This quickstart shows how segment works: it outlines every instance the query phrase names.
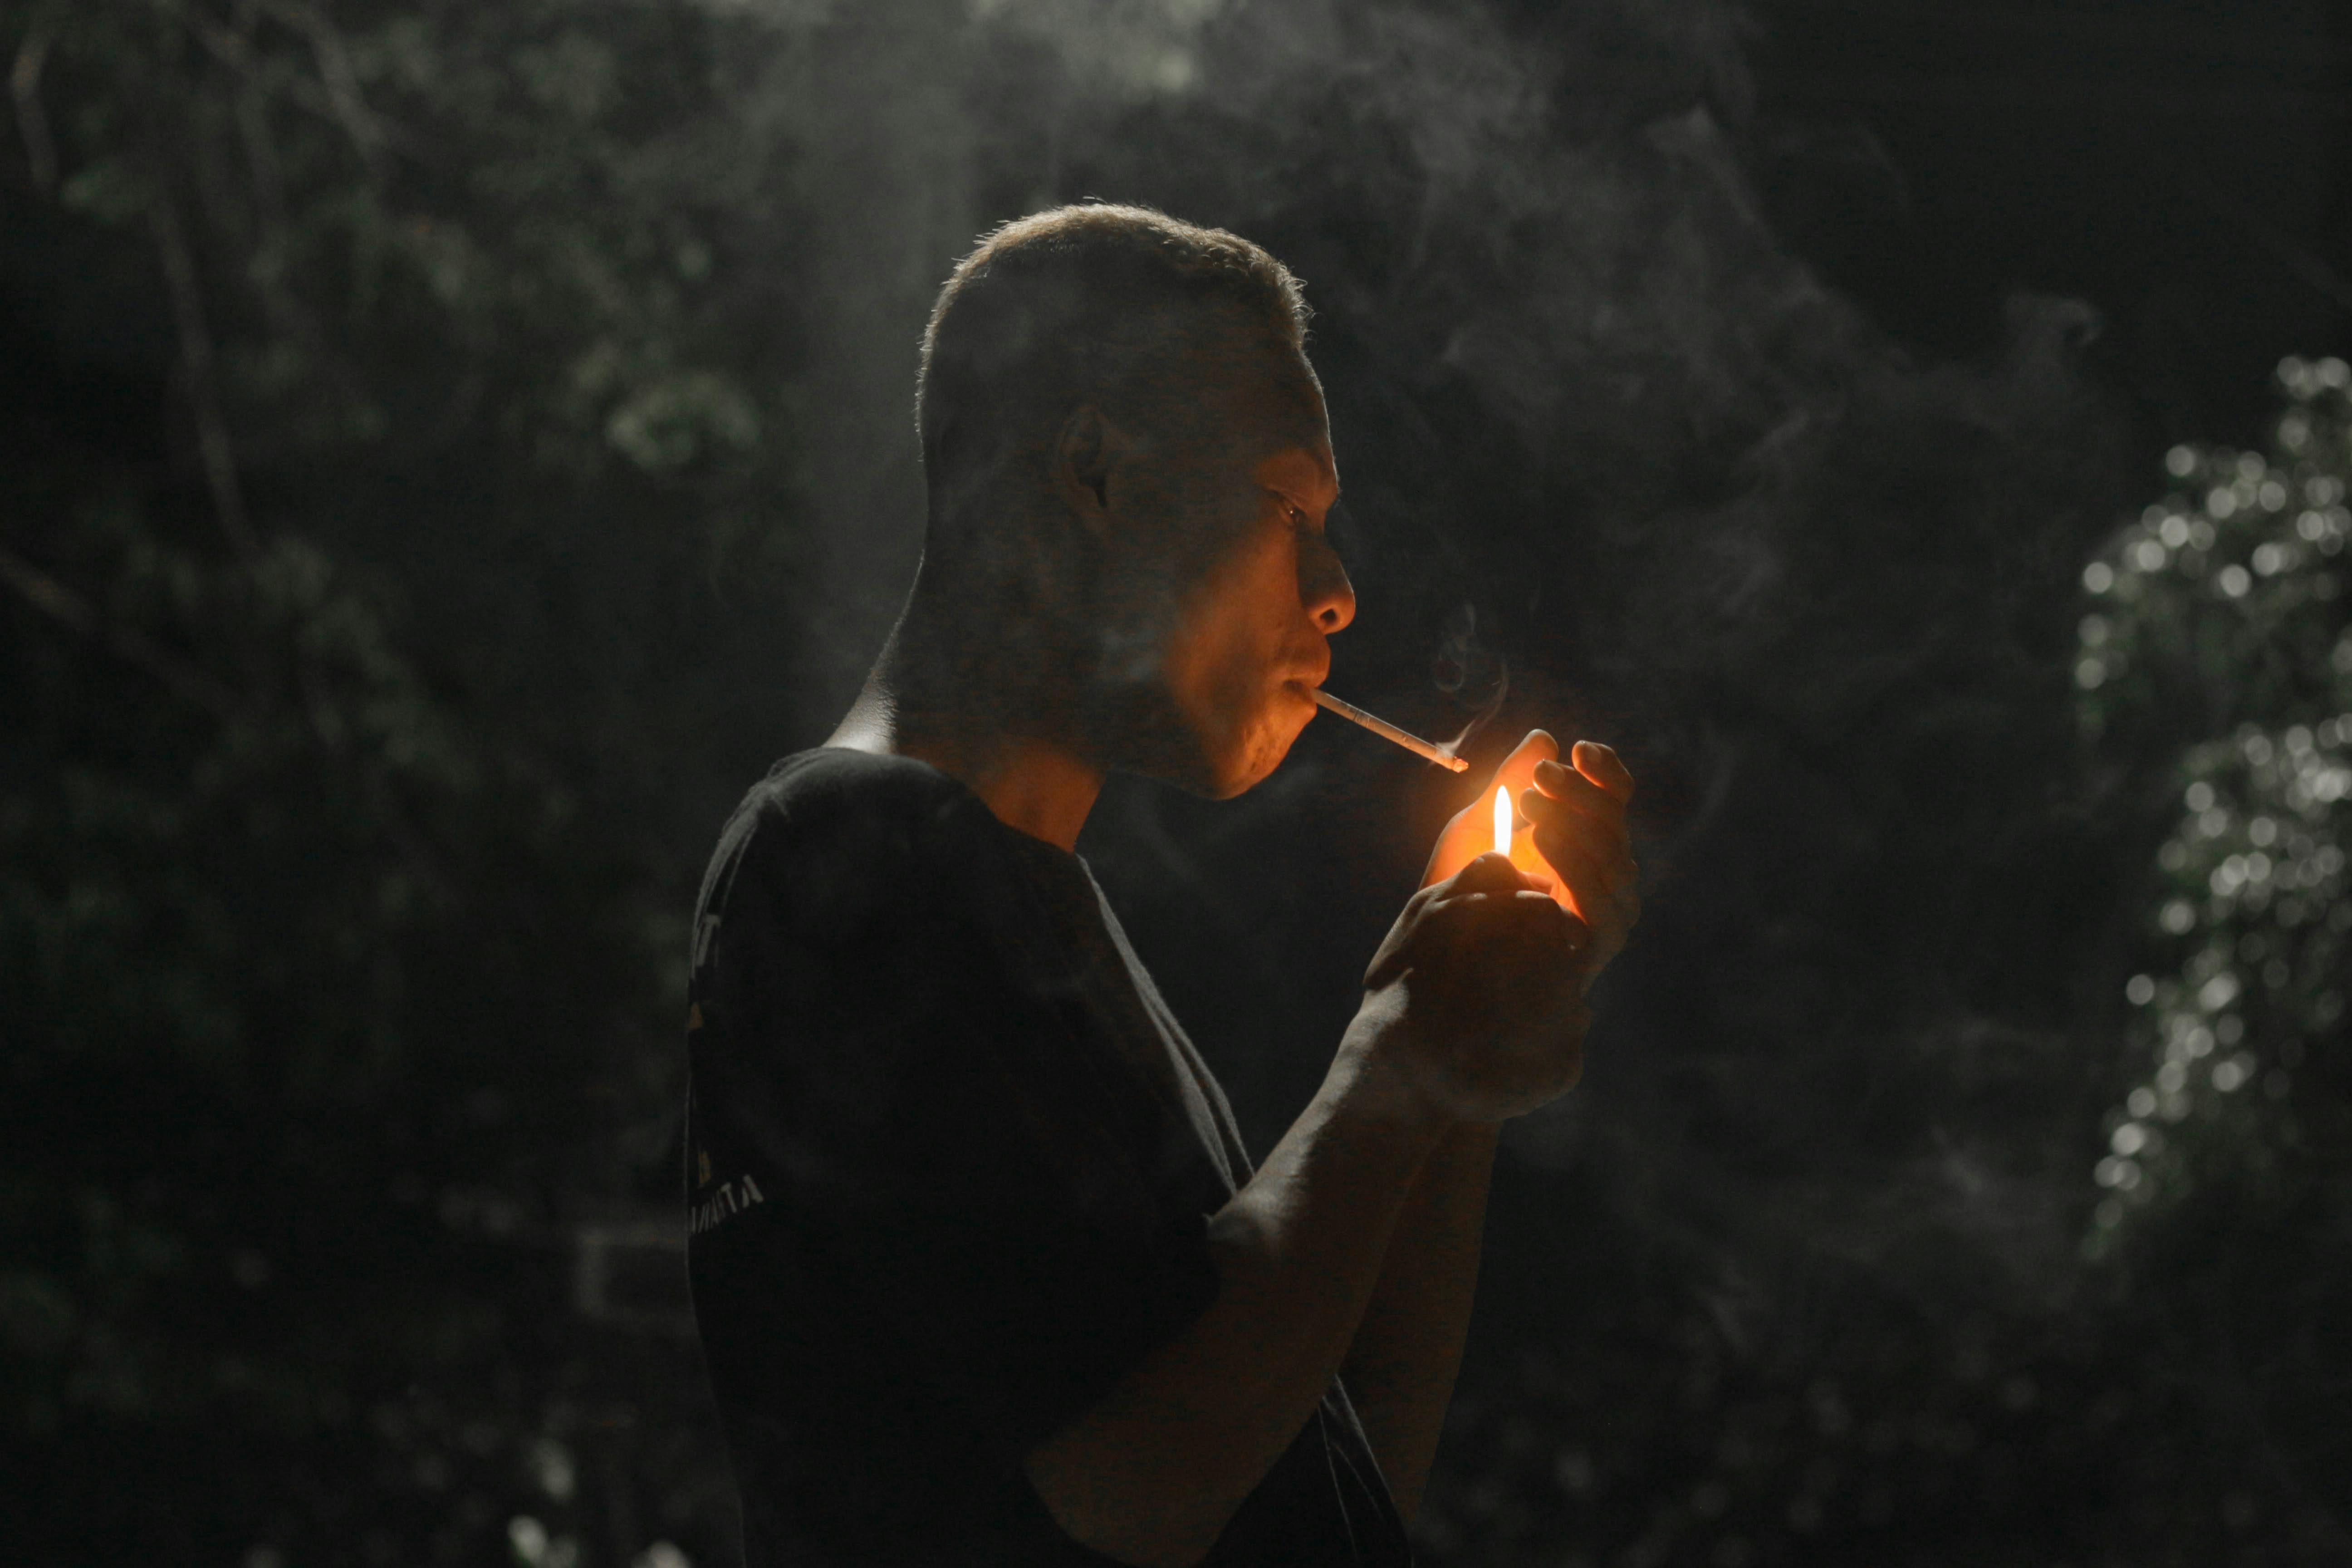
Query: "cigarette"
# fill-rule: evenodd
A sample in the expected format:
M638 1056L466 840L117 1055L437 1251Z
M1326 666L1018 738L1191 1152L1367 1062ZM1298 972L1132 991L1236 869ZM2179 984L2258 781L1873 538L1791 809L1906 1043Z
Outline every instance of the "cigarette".
M1430 761L1456 773L1466 771L1469 763L1439 747L1343 700L1320 689L1312 691L1315 701L1322 708L1351 721Z

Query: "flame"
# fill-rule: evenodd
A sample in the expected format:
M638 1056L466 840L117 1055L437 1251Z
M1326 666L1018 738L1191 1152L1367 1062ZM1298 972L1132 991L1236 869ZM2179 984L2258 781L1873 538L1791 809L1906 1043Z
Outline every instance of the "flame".
M1495 794L1493 811L1494 837L1493 847L1495 852L1508 856L1511 851L1513 812L1507 786L1498 785Z

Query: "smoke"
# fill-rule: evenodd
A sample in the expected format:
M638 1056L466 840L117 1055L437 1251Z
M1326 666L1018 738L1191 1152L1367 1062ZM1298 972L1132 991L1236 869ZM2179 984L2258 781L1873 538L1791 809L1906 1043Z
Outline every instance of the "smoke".
M1199 41L1203 29L1227 7L1224 0L972 0L971 16L984 27L993 25L1038 42L1057 55L1068 78L1089 92L1126 102L1185 92L1200 81Z
M1519 1158L1579 1184L1621 1230L1773 1300L1801 1302L1821 1268L1862 1269L1895 1293L1933 1300L1954 1274L2021 1310L2065 1289L2076 1152L2066 1071L2063 1006L2019 997L2002 974L2027 950L2049 996L2080 938L2049 925L2051 805L2072 732L2053 648L2070 623L2074 566L2109 513L2106 419L2075 364L2096 318L2071 301L2021 300L2002 348L1964 363L1926 363L1885 334L1782 241L1761 189L1778 149L1841 146L1884 160L1862 133L1805 136L1759 118L1744 10L1718 0L1607 0L1545 15L1468 3L983 0L961 13L916 5L917 27L837 26L822 42L848 63L816 72L851 151L827 275L843 297L819 351L839 372L814 462L825 564L814 582L819 724L871 655L911 565L918 478L898 443L927 289L971 233L1044 204L1088 196L1146 202L1264 242L1306 279L1347 502L1340 540L1361 599L1333 684L1402 724L1496 754L1528 725L1612 742L1635 766L1650 916L1615 976L1582 1098L1512 1134ZM1319 725L1269 787L1215 809L1122 784L1098 808L1087 850L1262 1146L1304 1100L1350 1005L1356 976L1456 787Z
M1432 680L1437 689L1458 705L1472 710L1469 720L1457 733L1441 744L1447 752L1458 755L1466 742L1498 714L1509 694L1509 664L1499 650L1479 637L1477 606L1465 601L1446 621L1433 661Z

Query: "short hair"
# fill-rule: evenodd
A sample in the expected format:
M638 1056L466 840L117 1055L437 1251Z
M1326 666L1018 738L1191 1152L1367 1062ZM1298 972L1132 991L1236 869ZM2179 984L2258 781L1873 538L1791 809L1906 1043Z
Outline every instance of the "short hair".
M1203 325L1252 327L1295 351L1303 351L1309 312L1298 279L1267 250L1227 230L1192 225L1145 206L1091 202L1050 209L1008 222L986 235L957 266L939 295L922 339L916 415L926 471L934 493L932 523L941 523L939 488L951 479L976 480L1026 438L1049 437L1043 426L1089 398L1112 399L1147 381L1167 356L1195 338Z

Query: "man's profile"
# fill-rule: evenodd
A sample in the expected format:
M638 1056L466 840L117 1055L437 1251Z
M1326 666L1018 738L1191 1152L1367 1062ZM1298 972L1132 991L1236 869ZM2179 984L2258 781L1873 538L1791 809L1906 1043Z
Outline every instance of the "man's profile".
M1486 795L1456 820L1366 974L1364 1000L1318 1094L1260 1167L1251 1165L1221 1089L1153 985L1073 846L1107 773L1124 769L1224 799L1264 779L1306 724L1354 594L1322 530L1339 487L1296 279L1248 241L1138 208L1086 205L1032 216L989 235L944 287L924 340L918 411L929 497L924 556L903 615L856 703L824 746L780 762L730 819L706 879L695 930L688 1142L690 1273L708 1363L738 1474L749 1563L1400 1564L1463 1347L1497 1124L1569 1089L1580 1067L1584 988L1622 942L1638 907L1622 812L1633 783L1612 752L1580 742L1568 765L1538 731L1502 769L1556 879L1531 879L1479 848Z

